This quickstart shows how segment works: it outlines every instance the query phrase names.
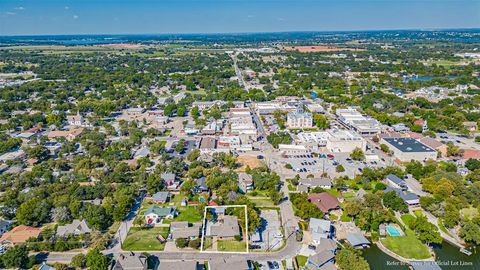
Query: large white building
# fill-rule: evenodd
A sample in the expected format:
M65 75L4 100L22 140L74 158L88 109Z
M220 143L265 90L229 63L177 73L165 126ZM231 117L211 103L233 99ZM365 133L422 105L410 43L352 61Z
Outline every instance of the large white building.
M287 114L287 127L290 129L313 128L313 117L312 113L291 112Z
M352 131L346 130L331 129L321 132L305 132L298 134L296 140L297 144L303 145L310 150L314 152L324 150L330 152L350 152L359 147L362 151L366 151L366 141L358 134Z
M248 144L257 141L258 134L257 129L253 121L251 113L248 108L235 108L230 110L230 116L228 120L229 126L228 134L234 136L239 136L241 144Z
M381 124L376 119L369 117L365 116L358 112L355 108L350 107L346 109L336 109L336 115L338 116L338 120L344 124L357 132L363 136L372 136L381 132Z

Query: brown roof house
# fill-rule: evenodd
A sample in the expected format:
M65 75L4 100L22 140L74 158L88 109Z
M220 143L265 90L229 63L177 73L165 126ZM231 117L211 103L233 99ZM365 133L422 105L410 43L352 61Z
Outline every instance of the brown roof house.
M447 152L448 146L432 138L428 137L424 137L419 139L419 141L423 144L441 153L442 157L446 157L447 156Z
M14 245L21 244L25 243L29 238L37 238L41 232L41 229L24 225L19 225L11 230L3 234L3 235L0 239L0 243L6 243Z
M326 214L333 210L339 209L340 207L339 203L336 197L333 196L326 192L321 192L323 193L313 193L308 195L308 197L309 201L316 205L318 209L319 209Z

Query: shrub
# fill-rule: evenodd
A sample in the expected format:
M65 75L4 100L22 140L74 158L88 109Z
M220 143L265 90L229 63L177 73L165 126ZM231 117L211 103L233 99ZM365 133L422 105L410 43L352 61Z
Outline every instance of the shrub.
M177 246L177 247L182 248L188 247L186 246L190 243L189 242L187 239L183 238L179 238L175 240L175 242Z

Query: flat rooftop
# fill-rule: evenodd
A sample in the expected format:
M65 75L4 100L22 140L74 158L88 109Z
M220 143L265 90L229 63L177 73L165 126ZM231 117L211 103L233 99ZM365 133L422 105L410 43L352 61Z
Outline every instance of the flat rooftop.
M436 151L423 144L417 140L412 138L384 138L384 140L394 147L403 152L434 152Z

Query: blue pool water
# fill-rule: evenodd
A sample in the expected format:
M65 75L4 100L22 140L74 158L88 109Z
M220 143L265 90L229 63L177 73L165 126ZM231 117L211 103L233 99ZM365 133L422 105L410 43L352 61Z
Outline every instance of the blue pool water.
M396 227L392 226L386 226L386 229L389 235L392 236L401 236L401 234L397 229Z

